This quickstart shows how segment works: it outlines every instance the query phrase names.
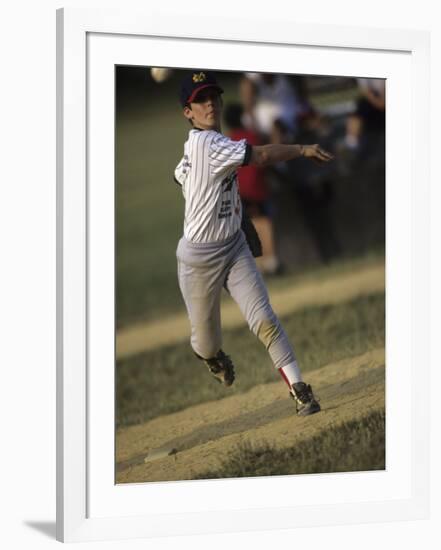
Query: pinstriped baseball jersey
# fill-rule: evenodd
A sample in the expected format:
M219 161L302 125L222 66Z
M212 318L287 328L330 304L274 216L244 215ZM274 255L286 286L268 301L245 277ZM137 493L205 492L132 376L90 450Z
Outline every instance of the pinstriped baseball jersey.
M174 176L177 183L181 185L185 201L184 236L188 241L196 243L207 243L224 241L236 233L241 225L242 213L237 181L237 168L247 163L252 150L245 140L233 141L216 131L192 129L184 146L184 156L175 170Z

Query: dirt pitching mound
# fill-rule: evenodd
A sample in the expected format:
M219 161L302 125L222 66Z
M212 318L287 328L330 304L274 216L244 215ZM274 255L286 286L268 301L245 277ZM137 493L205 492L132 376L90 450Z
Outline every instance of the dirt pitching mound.
M306 378L320 399L322 410L319 414L304 418L296 416L293 401L289 398L286 386L280 381L255 387L244 393L234 395L234 386L226 391L230 395L221 400L203 403L173 414L163 416L142 424L120 430L117 434L117 483L131 483L193 479L208 470L215 470L238 445L246 443L257 444L266 443L277 449L291 447L297 443L310 438L329 428L350 420L360 419L374 411L384 409L385 400L384 371L384 349L376 349L359 356L333 363L307 374Z

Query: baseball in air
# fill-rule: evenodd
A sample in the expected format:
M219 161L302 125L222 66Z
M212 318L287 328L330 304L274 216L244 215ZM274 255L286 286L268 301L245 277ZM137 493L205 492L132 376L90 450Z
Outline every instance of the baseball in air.
M172 72L172 70L167 68L163 68L153 67L150 70L153 80L158 83L162 83L163 82L169 78Z

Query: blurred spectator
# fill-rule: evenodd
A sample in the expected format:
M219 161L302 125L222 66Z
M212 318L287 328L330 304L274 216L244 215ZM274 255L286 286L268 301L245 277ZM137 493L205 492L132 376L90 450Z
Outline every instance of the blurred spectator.
M253 130L261 135L263 139L275 143L288 143L294 141L298 128L298 120L305 110L305 106L288 77L280 74L258 73L245 73L240 83L240 92L241 100L245 110L243 122L245 127Z
M312 238L321 261L327 263L341 254L341 248L336 235L334 223L331 214L331 207L335 197L335 165L331 163L324 165L311 164L305 159L301 158L288 163L288 169L285 182L292 187L294 195L306 227ZM321 116L313 109L308 114L303 116L299 126L297 139L299 143L305 143L309 144L318 143L328 151L333 152L335 140L335 131L329 120Z
M385 127L385 79L359 78L357 81L360 93L360 98L357 103L356 112L348 117L346 125L346 131L345 144L348 149L354 150L360 148L363 136L367 138L373 133L384 133Z
M271 217L270 191L266 182L264 169L251 165L238 168L238 184L243 207L253 222L262 244L262 257L256 259L257 266L263 274L273 275L280 273L281 266L276 253L274 239L273 225ZM225 107L224 114L224 120L230 130L229 135L235 142L245 138L250 145L260 145L261 141L256 132L250 129L245 129L242 123L242 118L244 111L240 104L230 104Z

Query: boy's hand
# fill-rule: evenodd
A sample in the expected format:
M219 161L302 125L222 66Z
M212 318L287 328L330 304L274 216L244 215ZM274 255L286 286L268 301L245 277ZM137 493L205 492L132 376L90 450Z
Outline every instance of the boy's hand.
M333 160L334 156L330 153L322 149L317 143L313 145L304 145L302 151L302 156L303 156L321 164Z

